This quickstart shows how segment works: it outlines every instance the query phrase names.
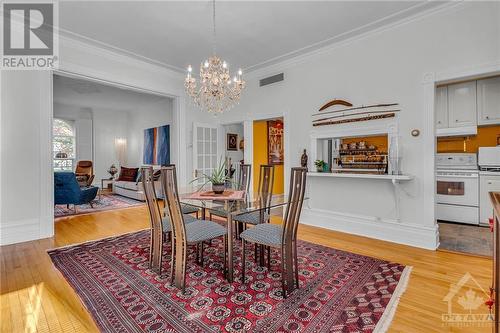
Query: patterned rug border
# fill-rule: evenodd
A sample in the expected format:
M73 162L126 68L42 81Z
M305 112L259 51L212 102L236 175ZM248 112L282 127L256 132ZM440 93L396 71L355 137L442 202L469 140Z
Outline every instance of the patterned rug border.
M407 290L411 274L413 270L413 266L405 266L397 285L382 315L376 325L372 333L380 333L387 332L391 325L398 307L401 298ZM46 250L51 260L52 264L62 276L77 296L83 306L90 315L92 313L82 298L82 297L75 289L63 272L57 267L50 256L50 253L54 251L67 249L88 244L101 242L105 240L114 240L143 232L150 229L148 228L138 230L109 237L105 237L78 243L71 244ZM388 261L385 259L381 259L331 247L320 244L313 243L303 240L300 241L323 248L332 249L360 256L368 257L379 260ZM97 327L101 328L95 317L91 315L90 316Z
M374 333L379 333L386 332L389 328L392 322L401 298L404 293L405 293L408 286L410 277L413 267L411 266L405 266L399 281L389 302L386 308L378 322L373 332Z
M95 211L83 212L78 212L75 214L56 216L54 214L54 220L56 223L59 219L60 220L77 216L83 216L112 211L118 210L122 210L134 208L137 208L145 205L145 202L143 202L137 199L138 203L127 207L104 208L98 209L93 210ZM116 194L112 194L114 195L122 197L124 196L121 196ZM104 195L108 195L110 194L106 194Z

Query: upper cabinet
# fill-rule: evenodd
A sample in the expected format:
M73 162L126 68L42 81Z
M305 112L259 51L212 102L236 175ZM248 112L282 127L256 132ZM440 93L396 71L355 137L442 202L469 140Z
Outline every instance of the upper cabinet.
M500 124L500 77L493 77L495 78L482 79L477 81L477 97L478 119L478 124L481 125Z
M436 89L436 108L435 106L436 114L436 128L439 129L448 127L448 91L447 86L443 86Z
M477 126L477 115L476 92L476 81L462 83L449 85L448 88L448 123L449 127L456 127Z
M477 118L476 95L476 81L437 87L436 92L435 118L436 136L442 136L473 135L477 134Z

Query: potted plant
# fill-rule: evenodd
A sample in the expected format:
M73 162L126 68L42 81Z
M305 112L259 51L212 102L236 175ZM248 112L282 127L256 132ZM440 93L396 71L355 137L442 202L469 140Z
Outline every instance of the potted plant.
M325 165L326 165L325 161L321 160L316 160L314 163L317 169L317 172L323 172L324 170Z
M216 194L222 194L226 187L226 182L231 182L231 179L227 176L226 167L226 162L221 158L218 165L213 171L211 175L204 174L200 177L198 177L192 180L191 183L199 180L203 180L205 181L199 190L200 190L206 185L211 182L212 186L212 191Z

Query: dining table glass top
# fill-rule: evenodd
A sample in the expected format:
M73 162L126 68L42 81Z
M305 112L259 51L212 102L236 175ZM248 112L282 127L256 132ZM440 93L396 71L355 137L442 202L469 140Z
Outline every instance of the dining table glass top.
M260 192L245 192L240 200L229 200L222 196L216 199L212 198L202 199L193 199L189 197L196 192L196 188L185 188L179 190L180 203L204 209L213 210L226 214L238 215L246 213L276 208L284 206L288 203L288 196L284 194L273 194L269 196L268 194Z

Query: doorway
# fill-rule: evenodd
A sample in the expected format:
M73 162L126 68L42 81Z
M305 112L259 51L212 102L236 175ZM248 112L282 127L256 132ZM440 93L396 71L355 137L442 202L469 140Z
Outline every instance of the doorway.
M274 174L273 193L278 194L283 194L285 186L284 175L285 152L284 145L284 126L285 126L283 117L281 117L263 120L257 120L253 122L253 159L252 163L253 167L253 187L254 191L258 191L258 184L260 165L274 165L275 169Z
M175 124L174 99L168 96L131 89L112 84L97 82L91 79L53 74L53 116L52 155L55 184L54 188L55 194L54 216L57 218L79 214L89 214L100 211L126 208L142 204L144 199L143 191L138 182L139 168L143 165L157 166L177 162L179 152ZM73 197L64 191L70 188L76 193L83 192L92 194L79 196L87 198L84 202L77 201L77 194ZM122 170L135 173L135 179L119 179Z

